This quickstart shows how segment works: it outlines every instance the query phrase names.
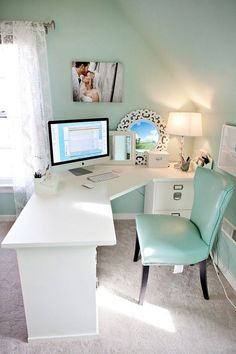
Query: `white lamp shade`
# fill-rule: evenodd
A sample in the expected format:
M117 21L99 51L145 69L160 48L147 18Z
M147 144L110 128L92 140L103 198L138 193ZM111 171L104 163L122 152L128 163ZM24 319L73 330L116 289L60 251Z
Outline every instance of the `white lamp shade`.
M167 126L166 130L168 134L184 136L201 136L202 134L202 124L201 113L191 112L170 112L169 115Z

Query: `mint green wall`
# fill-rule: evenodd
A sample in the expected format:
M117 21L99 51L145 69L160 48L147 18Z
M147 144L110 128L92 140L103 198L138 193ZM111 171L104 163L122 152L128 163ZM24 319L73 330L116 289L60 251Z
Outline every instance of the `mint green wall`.
M56 23L56 31L50 31L47 37L49 65L54 117L59 118L68 118L98 116L109 116L112 128L116 128L117 124L124 115L134 109L146 107L155 110L166 118L170 107L171 98L175 99L176 95L186 101L186 96L174 77L168 74L166 69L140 35L130 24L118 5L119 1L101 0L80 1L76 0L61 1L53 0L32 1L28 0L1 0L1 8L0 19L25 19L47 21L54 19ZM71 63L74 59L110 61L117 60L124 64L124 103L102 103L89 105L72 101L71 86Z
M138 213L143 212L144 206L144 195L145 191L144 187L139 189L138 189L112 201L112 210L114 214L125 213Z
M14 199L13 193L9 193L11 192L7 193L0 193L0 215L13 215L15 214L15 210Z

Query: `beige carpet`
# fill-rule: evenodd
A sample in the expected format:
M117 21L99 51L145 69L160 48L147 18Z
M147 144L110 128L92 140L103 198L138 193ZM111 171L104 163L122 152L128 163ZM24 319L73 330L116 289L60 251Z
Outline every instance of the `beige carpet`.
M113 247L99 247L98 252L98 270L99 286L97 292L100 335L95 338L52 342L26 343L27 333L15 251L0 248L0 354L108 354L116 353L129 354L135 353L146 354L162 354L229 353L236 353L236 312L226 299L211 264L208 265L208 277L210 301L204 300L200 288L198 267L187 267L182 274L173 274L171 267L151 267L149 281L144 306L139 306L136 301L138 296L141 272L141 264L132 262L135 235L134 221L116 221L117 245ZM10 223L0 223L0 238L4 237L11 225ZM224 281L231 298L235 300L233 292L229 285Z

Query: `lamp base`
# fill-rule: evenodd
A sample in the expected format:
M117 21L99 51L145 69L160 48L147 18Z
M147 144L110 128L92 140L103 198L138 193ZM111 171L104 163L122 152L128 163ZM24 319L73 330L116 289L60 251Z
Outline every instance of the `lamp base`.
M185 162L184 158L182 154L183 149L181 149L179 156L179 160L178 162L174 164L174 168L179 169L181 169L184 162Z
M179 145L180 143L179 159L179 160L175 165L174 163L174 168L179 169L183 168L182 167L182 165L185 161L183 157L183 152L184 140L184 136L180 136Z

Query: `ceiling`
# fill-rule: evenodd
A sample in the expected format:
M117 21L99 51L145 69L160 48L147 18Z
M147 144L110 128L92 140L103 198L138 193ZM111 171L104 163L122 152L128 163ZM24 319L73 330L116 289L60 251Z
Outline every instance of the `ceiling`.
M227 105L228 109L235 110L236 60L236 0L230 0L120 0L116 0L124 14L135 29L145 40L148 46L152 49L168 70L172 72L185 87L192 101L201 108L209 110Z

